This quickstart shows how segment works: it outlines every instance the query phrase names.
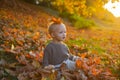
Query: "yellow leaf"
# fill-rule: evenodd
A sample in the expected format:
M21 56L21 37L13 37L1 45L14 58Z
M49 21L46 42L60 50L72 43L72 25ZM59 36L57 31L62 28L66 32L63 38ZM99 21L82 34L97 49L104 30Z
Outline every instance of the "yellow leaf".
M40 67L40 63L38 61L34 60L33 60L32 64L35 68L39 68Z
M15 48L13 44L11 46L11 50L13 50Z

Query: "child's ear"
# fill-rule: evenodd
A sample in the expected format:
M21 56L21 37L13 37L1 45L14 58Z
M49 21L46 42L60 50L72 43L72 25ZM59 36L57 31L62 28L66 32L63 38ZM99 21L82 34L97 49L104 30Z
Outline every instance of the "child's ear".
M54 37L54 33L51 33L51 36Z

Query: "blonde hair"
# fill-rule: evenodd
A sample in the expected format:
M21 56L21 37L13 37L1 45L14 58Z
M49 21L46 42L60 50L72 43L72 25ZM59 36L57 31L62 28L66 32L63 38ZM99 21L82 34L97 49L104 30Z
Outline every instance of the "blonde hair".
M58 25L62 25L60 24L64 25L59 17L58 19L56 18L52 18L50 24L48 26L48 31L51 36L51 33L55 31Z

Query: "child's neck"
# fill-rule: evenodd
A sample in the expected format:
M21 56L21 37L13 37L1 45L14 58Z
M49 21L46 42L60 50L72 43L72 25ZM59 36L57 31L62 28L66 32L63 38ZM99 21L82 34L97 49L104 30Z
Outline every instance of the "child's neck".
M63 42L64 41L60 41L52 40L52 42L58 44L62 44Z

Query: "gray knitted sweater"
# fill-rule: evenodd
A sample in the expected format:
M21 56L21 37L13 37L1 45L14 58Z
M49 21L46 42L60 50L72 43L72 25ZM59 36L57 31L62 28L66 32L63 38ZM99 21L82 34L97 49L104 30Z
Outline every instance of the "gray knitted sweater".
M46 47L44 51L43 62L43 66L53 65L57 65L60 64L64 61L68 59L71 59L71 61L73 57L69 52L69 51L68 47L64 44L59 44L52 42L50 42Z

